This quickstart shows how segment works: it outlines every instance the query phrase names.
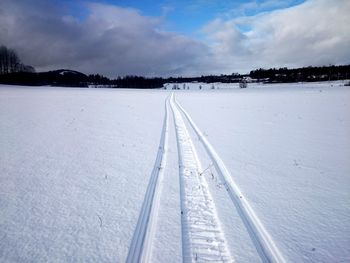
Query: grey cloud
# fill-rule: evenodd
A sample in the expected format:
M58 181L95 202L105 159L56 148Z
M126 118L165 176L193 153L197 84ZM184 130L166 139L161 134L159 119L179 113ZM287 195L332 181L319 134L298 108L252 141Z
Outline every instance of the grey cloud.
M0 17L0 38L2 43L16 49L24 62L32 65L40 70L44 70L60 68L73 68L88 73L102 73L112 77L129 74L148 75L172 75L188 73L190 68L194 68L201 54L207 52L204 44L183 36L158 30L157 27L162 23L161 19L142 16L136 10L100 4L87 4L87 17L81 20L65 15L63 10L54 10L54 6L39 1L34 6L28 5L25 1L9 2L0 2L0 11L7 9L6 15Z

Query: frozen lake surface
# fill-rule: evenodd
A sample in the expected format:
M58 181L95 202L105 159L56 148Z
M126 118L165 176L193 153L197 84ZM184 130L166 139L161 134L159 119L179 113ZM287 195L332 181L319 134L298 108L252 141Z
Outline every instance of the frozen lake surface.
M0 262L124 262L140 255L152 262L202 261L208 259L217 261L260 262L267 259L282 262L350 262L350 89L339 82L302 84L248 85L248 89L238 89L225 84L204 85L200 91L197 84L184 84L190 90L135 90L0 86ZM193 127L193 122L199 130L199 135Z

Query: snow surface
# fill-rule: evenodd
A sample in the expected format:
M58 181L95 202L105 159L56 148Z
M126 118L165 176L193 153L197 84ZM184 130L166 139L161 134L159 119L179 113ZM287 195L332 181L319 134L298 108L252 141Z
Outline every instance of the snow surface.
M164 90L136 90L6 86L0 85L0 262L125 262L128 253L157 155L164 117L164 102L171 92ZM341 82L281 84L267 85L249 83L247 89L233 89L227 84L215 84L215 91L209 86L199 91L196 83L187 84L191 90L174 91L176 100L185 109L224 162L232 177L287 262L350 262L350 93L350 89L342 86ZM178 262L183 259L182 248L182 223L179 163L174 118L170 117L167 158L161 188L156 228L151 249L151 262ZM249 233L202 144L186 119L182 114L191 140L200 160L207 186L213 201L215 215L218 219L232 257L237 262L260 262L261 258Z
M195 96L190 96L188 92L177 92L177 98L192 116L224 161L238 185L248 199L264 225L272 236L287 260L293 262L345 262L350 261L350 90L337 84L319 83L315 85L311 84L294 85L282 84L269 85L259 88L195 92Z
M123 91L90 89L10 87L1 86L0 92L0 262L46 262L50 261L67 262L122 262L126 257L148 182L157 150L163 116L163 104L166 94L150 91Z

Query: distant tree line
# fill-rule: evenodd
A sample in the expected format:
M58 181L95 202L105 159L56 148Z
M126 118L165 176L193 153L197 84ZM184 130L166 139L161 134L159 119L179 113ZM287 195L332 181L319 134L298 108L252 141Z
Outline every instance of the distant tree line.
M111 84L111 80L108 78L102 75L98 74L90 74L87 78L87 82L91 84L100 85L109 85Z
M268 83L306 82L333 80L342 80L350 78L350 65L337 66L331 65L330 66L314 67L307 67L291 69L285 68L281 68L259 69L251 71L249 74L241 74L235 73L228 75L220 74L222 75L211 75L196 77L180 77L158 78L146 78L134 76L129 76L110 81L118 87L125 88L160 88L166 83L186 83L191 82L214 83L218 82L225 83L243 83L250 79L250 81L256 81Z
M6 46L1 45L0 48L0 75L18 72L35 72L34 68L30 66L22 64L15 50L7 48Z
M174 83L193 82L214 83L218 82L225 83L236 83L240 82L242 78L247 76L249 75L242 75L237 73L233 73L229 75L220 74L222 75L209 75L197 77L170 77L166 79L166 83Z
M316 81L337 80L341 80L350 78L350 65L345 65L339 66L329 65L331 66L313 67L311 66L307 67L291 69L285 68L287 67L276 69L277 68L263 69L259 69L251 71L249 75L252 79L257 79L257 81L274 82L305 82Z
M92 74L87 77L87 83L88 85L92 85L106 87L129 88L133 89L137 88L146 89L160 88L166 83L164 78L147 78L140 76L131 76L119 77L116 79L110 79L104 76L97 74Z
M86 87L90 86L99 87L122 88L138 88L145 89L162 88L165 83L181 83L192 82L213 83L217 82L226 83L242 83L246 81L256 81L268 83L285 82L318 81L348 79L350 78L350 65L336 66L308 67L291 69L285 68L256 69L245 75L235 73L227 75L211 75L196 77L190 77L148 78L140 76L128 76L111 79L99 74L86 75L76 71L63 69L46 72L42 72L36 73L33 67L22 64L16 52L4 46L0 46L0 83L6 84L25 85L42 85Z
M116 87L125 88L142 88L146 89L161 88L166 83L166 79L160 78L148 78L137 76L127 76L123 77L118 77L118 78L111 81Z

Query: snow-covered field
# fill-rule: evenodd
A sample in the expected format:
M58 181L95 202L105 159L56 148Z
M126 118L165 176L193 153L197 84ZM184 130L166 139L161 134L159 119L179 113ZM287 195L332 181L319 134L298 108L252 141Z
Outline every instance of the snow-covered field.
M247 262L275 261L280 262L350 262L350 89L339 82L328 83L259 85L250 83L247 89L230 88L226 84L197 88L198 83L185 85L191 89L174 91L164 90L130 90L0 86L0 262L125 262L134 262L141 259L151 262L185 262L205 260Z

